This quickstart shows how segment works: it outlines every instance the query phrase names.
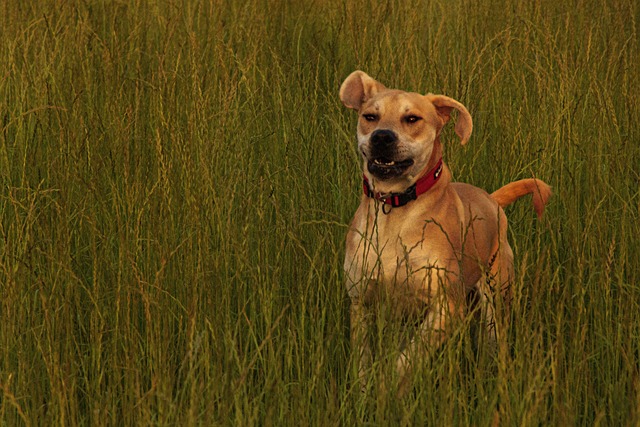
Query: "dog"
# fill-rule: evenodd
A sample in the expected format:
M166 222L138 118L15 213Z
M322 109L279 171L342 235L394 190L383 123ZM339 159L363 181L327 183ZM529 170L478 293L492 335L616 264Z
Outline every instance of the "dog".
M507 238L507 220L503 208L524 195L532 194L535 211L540 218L551 194L551 187L539 179L526 179L510 183L491 194L469 184L453 182L450 170L442 160L441 130L451 119L453 110L457 110L455 132L463 145L469 140L473 126L471 115L462 103L443 95L421 94L389 89L362 71L355 71L348 76L340 87L340 99L345 106L358 112L357 141L362 160L363 178L363 195L346 237L345 275L347 291L351 302L350 313L351 340L358 359L358 370L362 388L366 385L365 373L373 359L367 332L375 315L376 302L383 300L391 306L391 316L400 320L410 318L417 325L402 347L395 364L400 380L400 389L406 389L413 359L419 354L435 350L449 337L457 320L468 314L474 304L483 307L483 320L490 335L496 340L496 314L508 312L510 297L510 284L513 280L513 253Z

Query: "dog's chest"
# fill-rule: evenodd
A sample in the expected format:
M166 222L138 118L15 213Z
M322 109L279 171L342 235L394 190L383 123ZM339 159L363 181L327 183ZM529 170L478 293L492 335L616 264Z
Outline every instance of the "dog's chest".
M346 253L344 269L347 275L347 289L351 298L360 298L366 302L382 296L397 301L425 301L440 287L446 268L445 262L450 256L437 239L429 239L430 226L424 222L405 217L379 214L368 215L357 214L347 237ZM407 226L417 228L408 230Z

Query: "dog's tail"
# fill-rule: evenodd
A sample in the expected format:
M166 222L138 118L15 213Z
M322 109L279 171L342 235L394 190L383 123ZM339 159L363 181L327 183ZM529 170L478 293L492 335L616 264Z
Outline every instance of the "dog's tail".
M548 200L552 193L551 187L541 180L532 178L516 181L508 184L502 187L491 194L491 197L503 208L509 205L521 197L529 194L533 194L533 201L534 209L538 217L541 218Z

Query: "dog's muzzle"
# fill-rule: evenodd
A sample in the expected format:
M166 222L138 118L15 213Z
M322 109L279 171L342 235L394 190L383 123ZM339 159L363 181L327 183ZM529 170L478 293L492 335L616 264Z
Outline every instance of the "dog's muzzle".
M370 148L370 152L367 158L367 167L370 173L380 180L395 178L403 174L414 162L412 159L397 159L397 146L398 138L396 133L391 130L385 129L378 129L372 133L369 140Z

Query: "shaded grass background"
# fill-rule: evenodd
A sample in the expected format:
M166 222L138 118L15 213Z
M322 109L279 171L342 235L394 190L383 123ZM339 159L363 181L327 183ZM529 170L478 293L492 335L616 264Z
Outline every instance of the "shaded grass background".
M640 233L639 36L637 28L640 7L634 1L510 2L350 2L60 1L1 2L0 17L0 418L3 424L239 424L488 424L498 413L504 424L637 424L640 420ZM427 361L413 396L401 401L390 395L360 396L348 342L348 303L342 282L343 237L359 198L359 164L354 142L355 115L341 107L336 91L345 76L359 67L393 88L448 94L466 104L474 118L474 133L468 147L446 144L446 159L456 178L492 190L510 181L534 175L552 184L555 195L543 221L537 223L527 200L508 209L518 276L508 351L497 362L472 352L464 331L454 337L437 360ZM375 365L371 376L385 376L384 367Z

